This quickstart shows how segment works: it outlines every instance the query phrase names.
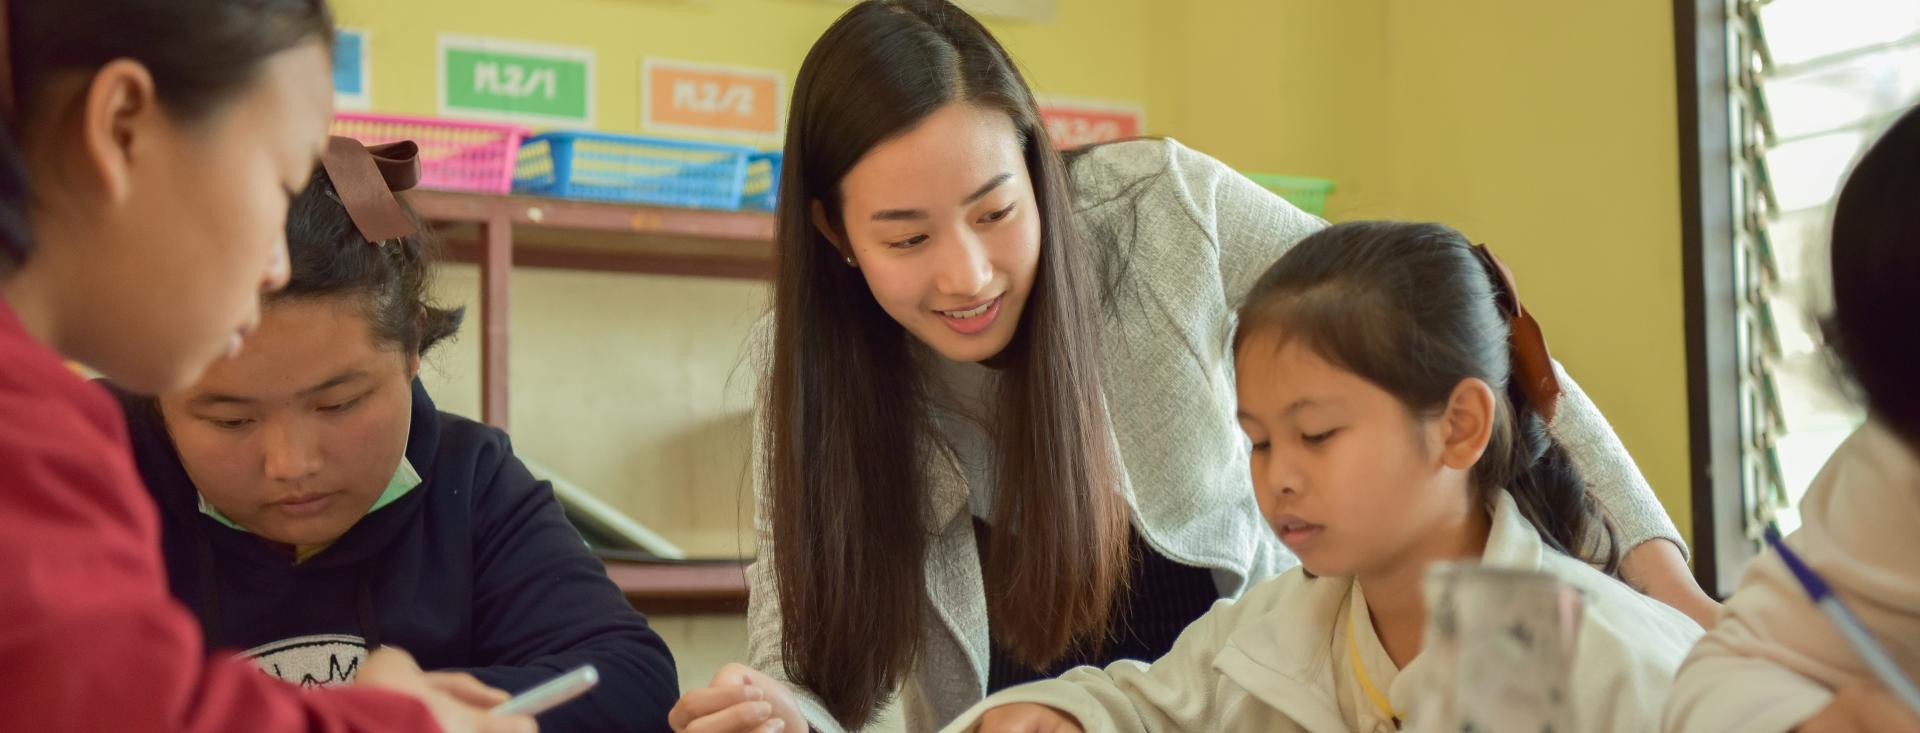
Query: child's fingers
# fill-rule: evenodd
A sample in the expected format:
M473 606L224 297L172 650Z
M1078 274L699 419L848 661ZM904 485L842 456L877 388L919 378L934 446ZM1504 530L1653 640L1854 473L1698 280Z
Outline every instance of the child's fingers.
M475 726L476 733L537 733L538 728L537 724L531 716L517 715L513 716L487 716Z
M390 687L396 689L416 689L408 686L419 682L422 674L417 662L406 652L396 647L385 646L371 652L362 662L355 677L356 684Z
M470 674L462 672L430 672L425 675L429 684L436 689L466 704L483 708L488 708L505 702L511 698L506 692L487 685Z

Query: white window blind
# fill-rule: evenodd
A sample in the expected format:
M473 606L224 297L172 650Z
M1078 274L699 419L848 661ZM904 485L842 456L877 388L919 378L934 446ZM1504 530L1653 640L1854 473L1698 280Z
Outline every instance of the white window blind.
M1739 300L1737 333L1743 480L1747 526L1753 535L1771 517L1786 531L1798 526L1797 501L1834 449L1858 426L1863 414L1839 389L1819 333L1818 318L1830 309L1827 248L1833 202L1851 164L1886 125L1920 99L1920 0L1733 0L1728 4L1735 222L1734 269Z

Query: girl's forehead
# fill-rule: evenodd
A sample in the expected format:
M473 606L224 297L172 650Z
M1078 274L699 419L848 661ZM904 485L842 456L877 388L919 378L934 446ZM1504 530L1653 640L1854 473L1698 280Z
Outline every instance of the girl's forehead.
M381 377L389 371L404 371L404 362L378 342L360 302L350 296L280 299L264 308L259 326L236 357L216 363L189 392L193 394L215 393L254 398L263 401L290 400L335 380L341 374L360 373Z
M1328 393L1346 385L1338 377L1340 371L1310 350L1292 342L1283 343L1274 339L1257 339L1243 343L1236 355L1236 379L1243 395L1290 402L1305 399L1307 395Z
M1236 391L1244 412L1262 412L1274 417L1318 414L1393 406L1398 401L1383 388L1328 360L1300 340L1283 339L1279 334L1249 334L1235 351Z

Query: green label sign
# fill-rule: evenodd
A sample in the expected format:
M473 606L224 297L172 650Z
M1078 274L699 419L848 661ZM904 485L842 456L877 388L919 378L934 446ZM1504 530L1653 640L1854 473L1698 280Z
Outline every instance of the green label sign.
M486 39L442 36L440 69L441 113L450 116L486 117L587 126L593 125L593 58L591 50Z

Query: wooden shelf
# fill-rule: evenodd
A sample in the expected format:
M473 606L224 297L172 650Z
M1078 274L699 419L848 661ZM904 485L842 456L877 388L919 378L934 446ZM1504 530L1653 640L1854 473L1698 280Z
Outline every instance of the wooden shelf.
M416 210L433 225L456 259L477 263L484 255L484 226L502 220L510 225L513 266L764 280L770 277L774 221L771 213L695 210L532 197L422 191L409 196Z
M515 224L564 230L615 232L643 235L741 241L771 242L773 235L773 215L764 212L687 209L527 196L417 190L405 194L417 212L430 221L485 222L501 216Z
M633 608L650 615L735 614L745 613L748 593L744 561L682 562L641 563L609 560L605 562L608 575L620 588Z
M506 430L509 420L507 407L510 277L514 266L691 277L770 280L773 266L774 216L763 212L699 210L523 196L418 190L402 194L447 246L451 260L477 264L482 278L480 296L482 413L484 422Z

